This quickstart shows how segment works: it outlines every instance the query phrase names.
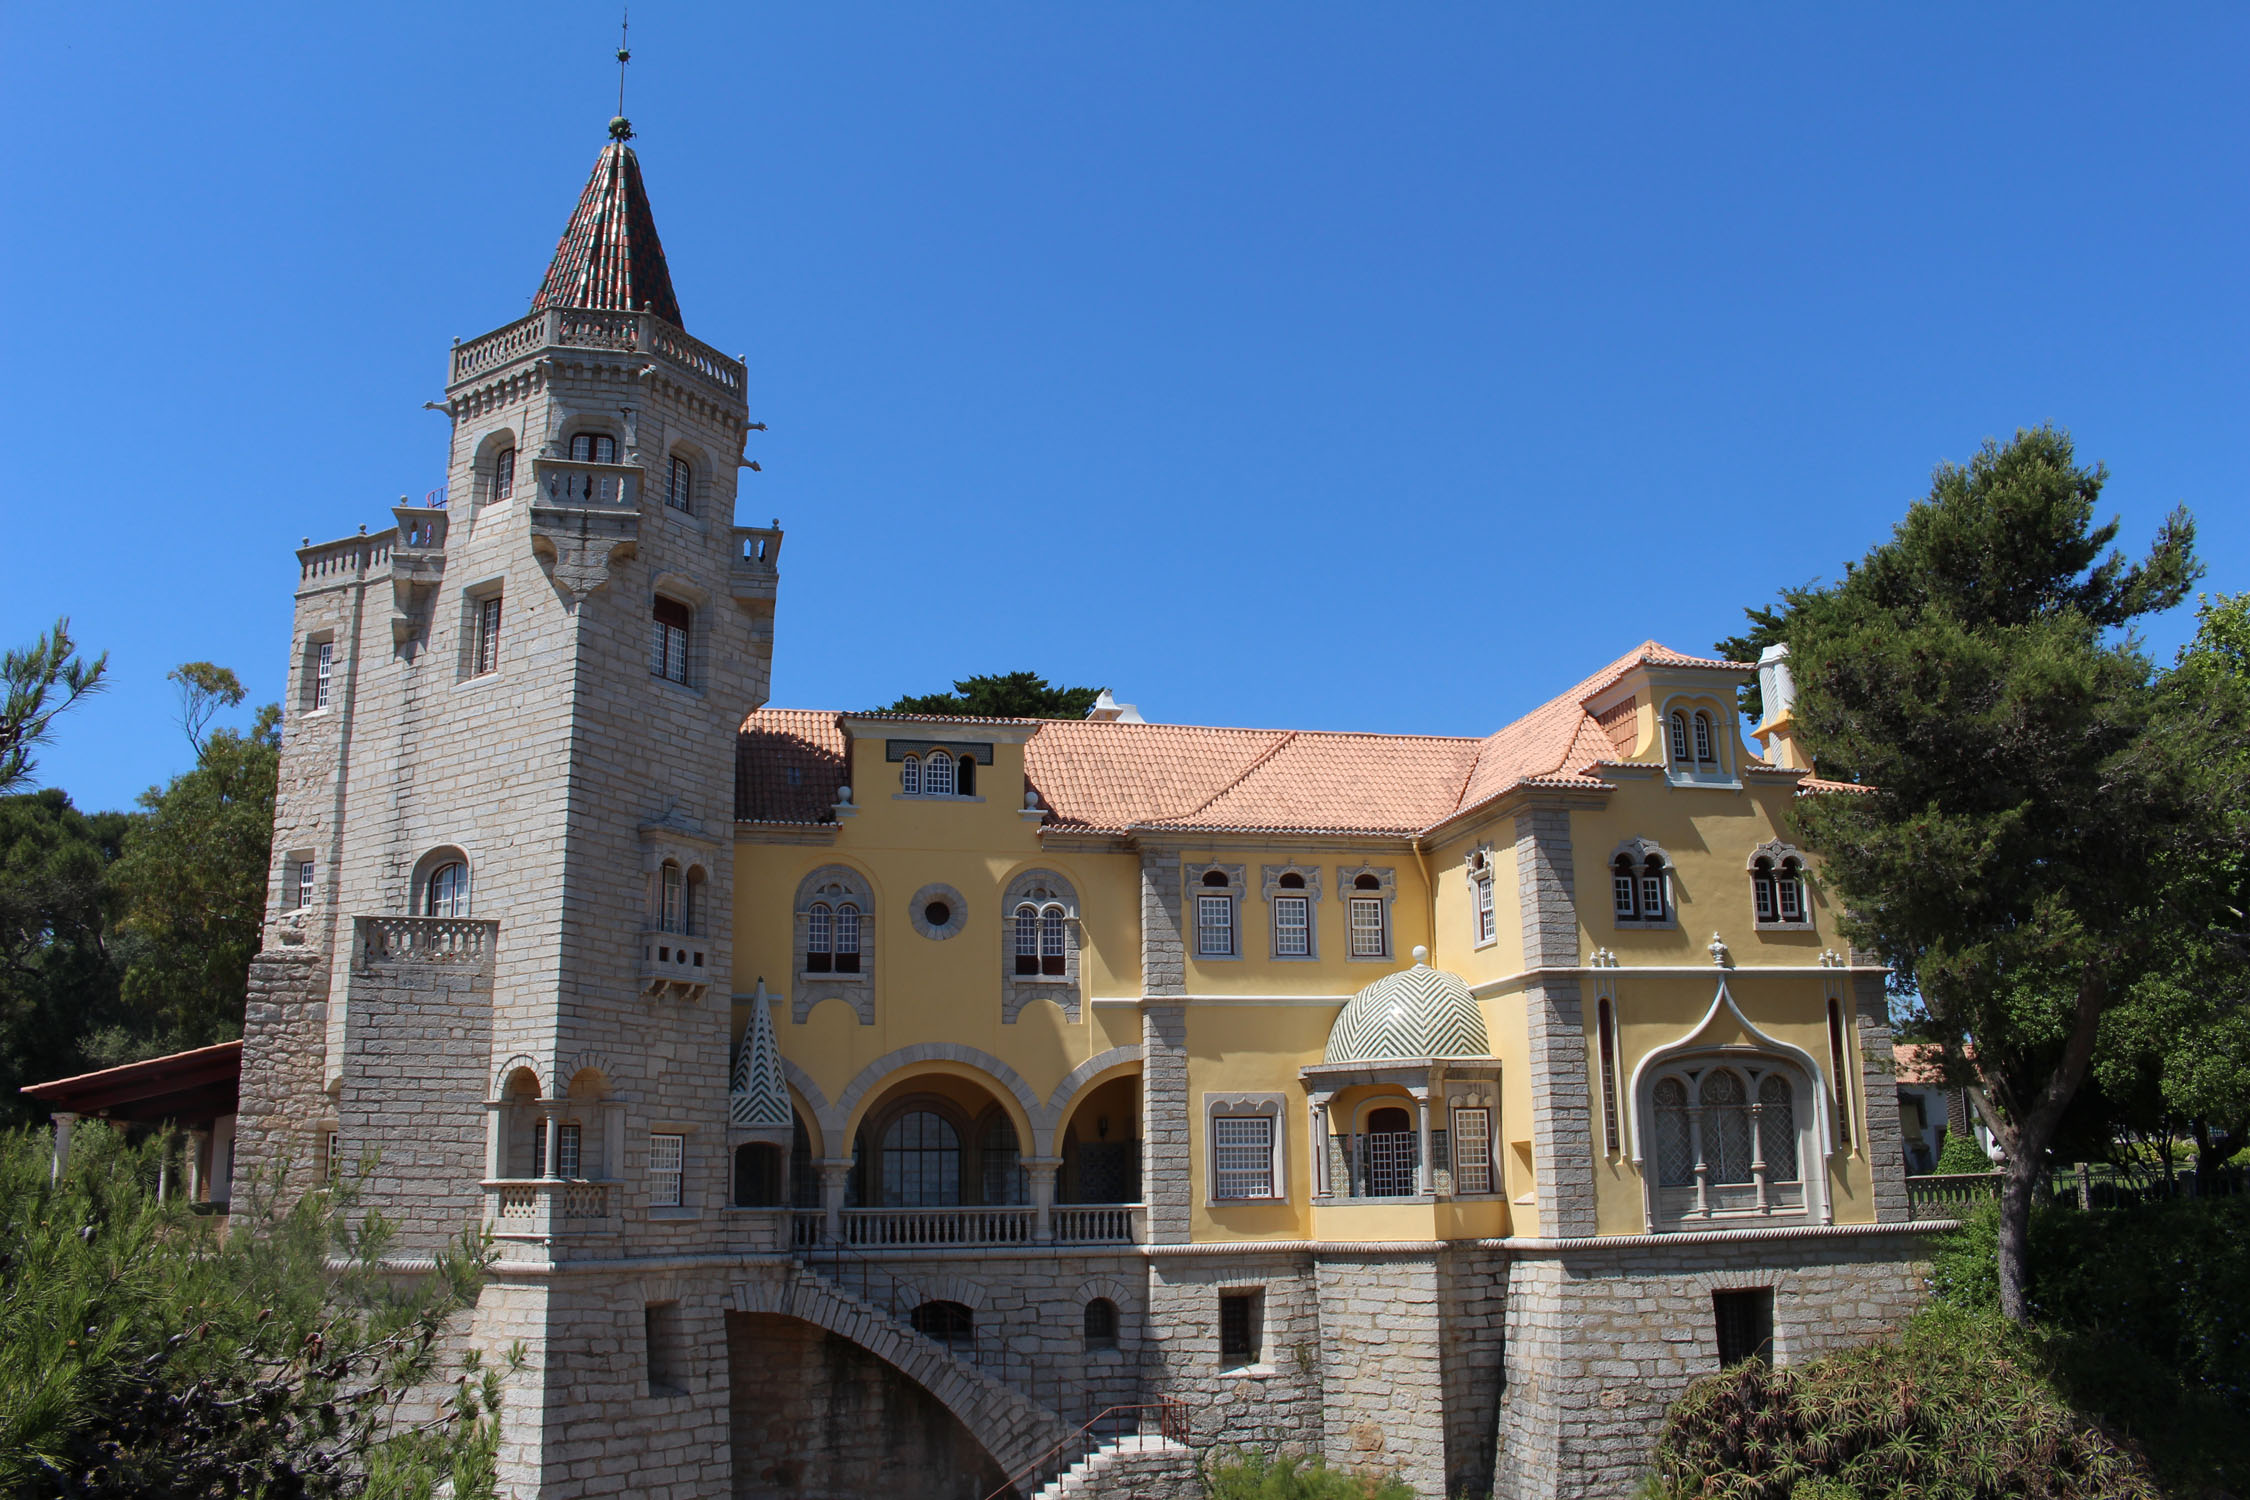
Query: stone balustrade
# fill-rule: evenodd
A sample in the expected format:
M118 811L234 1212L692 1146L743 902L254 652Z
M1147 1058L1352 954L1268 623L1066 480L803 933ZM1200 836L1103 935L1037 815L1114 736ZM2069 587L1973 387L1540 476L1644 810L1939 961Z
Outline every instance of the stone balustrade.
M651 313L572 308L543 310L453 348L450 385L457 385L548 348L580 348L649 354L675 369L729 393L739 394L745 387L744 365L693 338L676 326Z
M338 541L301 548L299 554L302 584L390 565L395 533L385 532L372 536L363 534Z
M637 466L539 458L534 461L534 494L541 505L560 508L587 508L636 509L641 471Z
M613 1183L560 1178L556 1179L501 1179L484 1181L485 1226L497 1239L545 1238L558 1234L602 1232L615 1229Z
M843 1243L856 1247L891 1247L1021 1245L1033 1242L1035 1210L1029 1206L1015 1207L967 1207L847 1209L842 1211Z
M488 969L496 943L498 923L490 920L400 916L363 916L356 919L356 948L361 969L390 964L439 964L481 969Z
M1053 1238L1058 1244L1134 1244L1142 1242L1146 1211L1140 1204L1126 1205L1056 1205L1052 1210Z
M1978 1203L1997 1200L2000 1192L2002 1173L1979 1173L1908 1176L1905 1181L1911 1218L1917 1220L1955 1220Z

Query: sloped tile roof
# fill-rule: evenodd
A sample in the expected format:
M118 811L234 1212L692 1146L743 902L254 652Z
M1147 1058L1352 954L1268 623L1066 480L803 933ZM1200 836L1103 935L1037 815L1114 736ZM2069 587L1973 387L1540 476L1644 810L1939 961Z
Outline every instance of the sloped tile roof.
M620 141L604 147L556 250L531 309L576 308L617 311L647 310L685 329L635 153Z
M1598 765L1616 754L1612 741L1583 706L1640 663L1747 674L1744 665L1688 656L1649 641L1491 736L1477 738L1251 729L1097 721L1041 721L1026 747L1027 777L1049 811L1049 828L1118 833L1134 830L1362 833L1402 836L1421 832L1523 785L1601 789ZM822 822L844 773L842 714L760 709L746 719L737 761L738 818L755 821Z

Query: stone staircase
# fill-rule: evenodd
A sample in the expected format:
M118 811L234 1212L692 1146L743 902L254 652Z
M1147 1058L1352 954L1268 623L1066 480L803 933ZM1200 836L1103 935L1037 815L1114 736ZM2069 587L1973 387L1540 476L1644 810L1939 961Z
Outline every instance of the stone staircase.
M1038 1491L1032 1500L1196 1500L1201 1494L1194 1451L1186 1445L1158 1435L1127 1436L1102 1444Z

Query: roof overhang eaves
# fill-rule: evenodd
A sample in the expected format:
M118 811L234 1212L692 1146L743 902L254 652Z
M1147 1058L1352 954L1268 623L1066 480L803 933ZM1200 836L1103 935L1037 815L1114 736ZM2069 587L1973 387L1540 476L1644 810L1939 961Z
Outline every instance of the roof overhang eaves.
M1474 820L1501 815L1518 804L1599 807L1617 787L1613 782L1573 777L1523 777L1478 802L1459 809L1416 833L1416 842L1426 842L1447 836L1456 826Z

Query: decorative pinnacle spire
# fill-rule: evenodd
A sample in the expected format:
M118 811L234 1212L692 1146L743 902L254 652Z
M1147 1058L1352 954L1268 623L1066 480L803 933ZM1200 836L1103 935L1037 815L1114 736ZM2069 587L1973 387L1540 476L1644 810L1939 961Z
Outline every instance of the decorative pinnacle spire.
M622 11L620 43L615 55L619 66L619 84L617 113L608 126L611 140L622 142L630 140L634 132L624 112L626 69L631 57L628 44L629 32L629 8Z

